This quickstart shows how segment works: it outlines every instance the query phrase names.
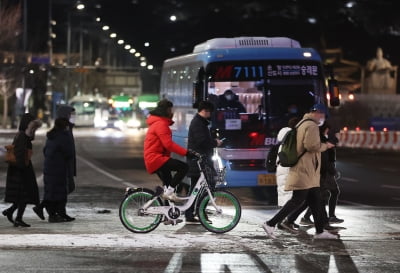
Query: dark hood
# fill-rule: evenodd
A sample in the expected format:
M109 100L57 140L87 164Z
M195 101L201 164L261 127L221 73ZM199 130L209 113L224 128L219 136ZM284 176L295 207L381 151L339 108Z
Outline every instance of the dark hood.
M25 113L21 118L21 119L18 130L24 132L27 128L30 122L34 120L35 119L33 115L29 113Z
M75 111L75 110L72 106L66 105L59 105L56 114L56 118L64 118L68 120L70 117L71 113Z

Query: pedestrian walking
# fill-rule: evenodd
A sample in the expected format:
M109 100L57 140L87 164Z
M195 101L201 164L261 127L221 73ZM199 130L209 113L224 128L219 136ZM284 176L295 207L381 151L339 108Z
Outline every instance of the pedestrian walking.
M292 197L274 217L264 223L262 227L270 238L276 238L274 234L275 226L282 221L292 212L299 207L306 201L311 208L315 223L316 233L314 236L315 239L337 239L339 236L329 233L323 229L323 223L320 214L320 205L321 201L320 190L320 172L321 152L333 147L333 143L321 143L320 138L319 130L318 126L320 126L324 123L326 115L328 114L327 109L323 104L315 104L310 110L310 112L304 115L302 122L297 129L297 154L301 154L306 151L295 166L290 168L287 180L285 186L285 190L289 191L293 191Z
M324 225L324 229L328 231L336 231L337 227L330 226L331 221L337 223L343 222L343 219L338 219L335 215L335 211L338 195L338 188L335 177L336 173L335 163L336 159L336 154L335 147L334 147L321 153L320 183L320 187L321 201L320 208L322 221ZM301 206L289 215L286 220L281 223L281 227L292 232L297 230L299 226L295 222L299 215L305 210L307 211L301 219L300 224L305 225L313 225L311 218L312 213L308 203L304 202L302 206ZM328 135L330 127L326 120L323 125L319 127L320 129L320 138L322 143L327 143L329 140ZM329 213L332 218L328 216L325 206L330 203ZM336 145L337 139L331 139L331 143Z
M277 165L276 166L277 191L278 199L278 205L279 207L283 207L286 202L292 197L292 192L290 191L285 191L285 185L289 171L290 167L284 167L279 164L279 158L277 158L276 161ZM295 127L295 125L301 120L297 117L292 117L289 121L287 127L283 127L278 133L277 138L278 143L282 142L286 134ZM281 151L281 146L279 146L278 153Z
M73 221L76 219L68 215L66 210L68 195L75 190L75 183L74 178L76 175L76 154L73 133L75 110L72 106L62 105L57 110L55 123L53 128L46 134L47 139L43 150L44 158L43 176L44 184L44 194L42 202L37 206L33 208L36 213L43 214L43 208L45 208L49 215L48 221L51 223L60 222L66 222Z
M337 175L336 162L336 146L331 149L329 149L321 154L322 159L321 168L321 191L324 207L328 204L328 216L329 224L336 224L344 222L344 220L336 217L336 208L338 199L340 194L340 190L336 179ZM325 142L329 141L335 145L338 143L338 139L330 133L331 128L329 124L325 123L321 128L321 141Z
M147 172L151 174L156 173L164 184L164 189L163 198L174 201L176 198L175 190L178 185L186 175L188 170L188 165L183 161L171 158L171 153L175 153L182 156L186 156L188 152L187 150L176 143L172 140L172 133L170 127L173 123L172 116L173 118L173 103L168 100L164 99L157 103L157 107L151 111L149 117L147 118L148 130L145 137L144 144L144 160ZM174 176L171 172L175 172Z
M3 211L2 214L7 217L8 220L13 223L15 227L30 227L30 225L23 221L23 217L27 204L32 204L37 205L39 202L39 192L35 174L31 160L32 156L32 141L34 140L36 131L41 125L41 120L35 120L34 116L26 112L22 117L19 125L18 132L14 138L13 142L14 148L14 152L16 159L16 164L9 164L7 171L5 195L5 202L12 203L10 207ZM17 214L15 220L13 218L13 214L17 209Z
M221 145L223 143L220 139L212 137L209 129L210 119L215 106L212 103L207 101L201 101L198 105L197 114L193 118L189 126L188 139L188 150L192 150L204 156L204 159L209 166L213 169L212 159L214 148ZM197 158L195 158L188 156L187 160L189 167L189 171L187 175L191 181L189 192L190 193L200 176L200 171L197 164ZM194 204L185 212L186 223L199 223L199 220L195 217Z

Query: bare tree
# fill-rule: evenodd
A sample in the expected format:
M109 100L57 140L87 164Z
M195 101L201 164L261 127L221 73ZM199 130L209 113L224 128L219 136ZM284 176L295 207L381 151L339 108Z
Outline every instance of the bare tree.
M20 23L21 15L21 8L20 4L16 5L10 5L4 0L0 8L0 59L3 54L1 54L1 51L15 51L17 44L17 37L19 36L21 27ZM14 78L13 73L10 73L10 69L9 64L4 64L3 60L0 60L0 94L3 100L3 114L2 125L4 128L7 126L8 106L8 100L14 93L15 87L13 83L15 82Z
M7 124L8 108L8 98L10 98L14 93L14 89L16 88L12 88L13 84L13 79L8 78L10 79L5 78L4 74L0 73L0 96L2 96L3 100L3 112L2 127L6 129Z
M4 50L11 49L15 49L17 39L14 39L20 34L21 26L20 22L21 16L21 5L7 5L7 2L2 4L0 11L0 49Z

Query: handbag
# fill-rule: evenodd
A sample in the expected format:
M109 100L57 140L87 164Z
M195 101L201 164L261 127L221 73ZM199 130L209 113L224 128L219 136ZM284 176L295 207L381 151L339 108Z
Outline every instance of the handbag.
M10 144L12 145L8 145L4 146L6 150L5 159L5 160L8 164L15 165L16 163L16 159L14 151L14 145Z
M5 158L5 162L11 165L16 165L17 163L17 162L14 150L15 146L16 145L10 144L12 145L8 145L4 146L6 150ZM26 151L25 160L25 165L28 166L32 156L32 151L33 150L29 149Z

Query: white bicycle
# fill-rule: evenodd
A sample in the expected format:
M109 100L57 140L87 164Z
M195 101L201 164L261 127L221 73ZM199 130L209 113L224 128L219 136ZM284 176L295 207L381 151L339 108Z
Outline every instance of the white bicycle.
M119 212L119 216L122 223L128 230L137 233L146 233L152 231L157 228L162 221L168 221L174 225L178 224L178 218L194 203L200 223L209 231L217 233L224 233L233 229L239 222L241 215L241 206L237 198L231 193L223 189L215 189L211 186L215 180L216 184L223 183L225 178L225 169L214 171L204 161L201 155L196 154L197 161L201 174L189 197L178 197L176 201L165 200L161 197L164 191L163 187L157 187L155 192L146 188L127 188L125 196L120 205Z

